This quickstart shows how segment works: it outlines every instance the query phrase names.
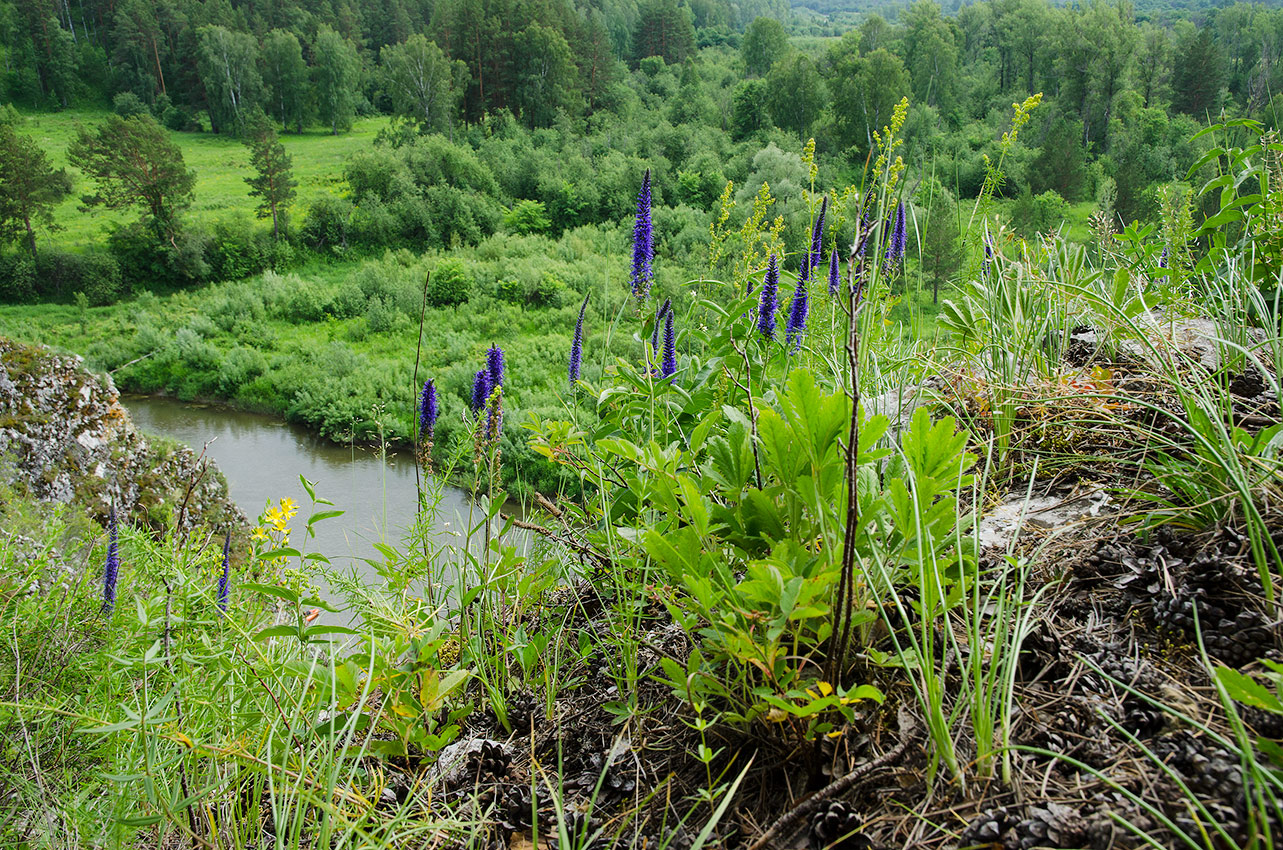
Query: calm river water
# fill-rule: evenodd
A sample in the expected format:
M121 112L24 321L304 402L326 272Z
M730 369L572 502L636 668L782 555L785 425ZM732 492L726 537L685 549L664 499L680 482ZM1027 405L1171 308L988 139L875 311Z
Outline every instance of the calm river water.
M363 558L381 558L373 546L378 542L404 551L403 540L413 522L416 503L415 465L408 453L381 458L372 449L340 446L271 417L210 405L188 404L170 399L128 396L121 399L140 431L179 440L199 452L208 441L207 455L213 458L227 479L232 499L252 521L267 504L288 496L299 504L299 513L292 522L292 546L324 554L341 571L352 566L375 582L381 580ZM441 504L439 533L451 535L467 526L470 501L467 492L449 486ZM315 483L316 493L347 513L316 524L316 539L304 540L304 526L311 504L299 480L300 474Z

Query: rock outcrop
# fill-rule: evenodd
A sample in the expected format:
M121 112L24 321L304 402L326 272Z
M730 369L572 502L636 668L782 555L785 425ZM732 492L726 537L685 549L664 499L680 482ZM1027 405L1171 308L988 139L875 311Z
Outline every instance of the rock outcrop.
M0 336L0 480L39 499L82 504L91 515L104 519L113 501L122 519L163 532L181 520L184 528L203 526L212 530L244 526L245 517L228 497L226 481L211 460L202 460L190 447L144 436L133 425L110 376L91 373L79 357L56 354L47 348L27 345Z

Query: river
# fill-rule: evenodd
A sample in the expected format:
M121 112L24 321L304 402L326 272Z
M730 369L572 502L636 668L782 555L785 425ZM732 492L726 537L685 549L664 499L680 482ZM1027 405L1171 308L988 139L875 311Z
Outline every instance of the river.
M121 400L141 432L179 440L198 452L208 443L207 453L226 477L232 499L253 521L267 505L288 496L299 504L299 513L291 523L293 547L324 554L338 570L353 568L371 584L383 581L366 559L381 559L376 543L403 550L405 536L413 524L416 506L415 461L407 454L391 452L385 457L366 447L337 445L275 418L214 405L190 404L163 398L127 396ZM471 502L468 492L447 486L439 508L437 535L455 538L467 525ZM305 541L304 524L312 506L298 476L303 475L315 484L315 494L332 502L345 515L316 523L316 538ZM325 596L337 603L322 576L315 579Z

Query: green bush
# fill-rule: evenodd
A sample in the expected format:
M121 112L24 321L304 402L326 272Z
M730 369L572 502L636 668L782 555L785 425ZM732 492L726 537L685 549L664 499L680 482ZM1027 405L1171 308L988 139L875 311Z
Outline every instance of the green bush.
M116 94L113 98L113 108L114 112L124 118L145 114L150 114L150 109L136 94L130 91L126 91Z
M35 264L28 255L16 254L0 255L0 302L9 303L25 303L37 298L36 271Z
M345 199L326 194L318 196L309 207L300 234L303 242L316 250L343 253L348 249L350 225L353 210L351 202Z
M281 317L295 323L317 322L323 319L330 304L327 294L317 283L309 280L301 282L290 291L281 311Z
M533 306L545 308L559 305L562 293L566 291L566 285L558 276L550 272L546 272L532 288L528 296L529 302Z
M533 200L522 200L517 202L503 214L503 225L510 232L522 235L531 234L540 234L549 230L552 224L542 202Z
M348 319L363 315L370 301L363 292L358 282L349 277L340 287L331 300L327 310L329 314L339 319Z
M450 259L443 259L436 265L431 274L427 290L427 301L430 306L437 307L454 306L468 301L474 284L473 277L461 261Z
M240 387L267 371L267 359L257 350L240 346L236 346L227 352L219 366L217 384L220 395L229 398L235 396Z
M496 285L496 296L499 300L514 304L521 304L525 302L526 296L526 287L520 280L502 279Z

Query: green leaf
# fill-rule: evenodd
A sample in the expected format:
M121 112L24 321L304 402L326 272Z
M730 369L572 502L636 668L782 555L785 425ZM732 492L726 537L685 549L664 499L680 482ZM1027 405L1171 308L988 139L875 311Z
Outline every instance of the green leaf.
M316 635L325 634L356 635L360 633L348 627L333 625L319 625L307 628L304 635L309 639Z
M260 553L256 556L260 560L271 560L282 557L290 558L291 557L299 557L301 553L296 549L287 547Z
M297 603L299 600L299 593L291 590L273 585L246 582L238 585L239 588L276 597L291 603Z
M257 641L269 639L275 637L281 637L298 636L299 632L297 626L283 625L279 625L265 628L256 633L252 639Z
M328 511L319 511L313 514L308 518L307 523L310 526L317 522L324 520L341 516L345 514L345 510L330 510Z
M1217 664L1215 675L1219 683L1223 686L1230 697L1236 701L1278 714L1283 714L1283 704L1276 695L1255 680L1239 671Z

